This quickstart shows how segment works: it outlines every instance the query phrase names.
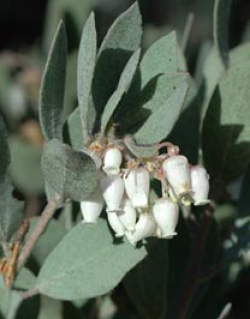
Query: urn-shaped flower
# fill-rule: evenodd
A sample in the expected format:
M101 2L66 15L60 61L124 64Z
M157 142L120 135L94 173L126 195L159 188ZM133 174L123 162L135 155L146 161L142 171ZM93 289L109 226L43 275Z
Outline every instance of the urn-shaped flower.
M173 189L174 193L179 197L190 192L191 192L191 175L187 158L185 156L177 155L168 158L164 160L163 165L163 169L167 179L169 183Z
M122 178L118 175L105 175L100 178L100 183L103 194L104 199L107 205L107 210L110 211L117 211L121 209L121 204L124 194L124 183Z
M93 193L89 195L87 200L81 201L80 205L82 214L83 216L83 223L96 223L96 222L98 218L101 214L104 204L104 202L101 191L99 187L97 187L97 188L94 193Z
M176 235L175 229L177 225L179 217L179 209L178 205L171 200L166 198L161 198L156 200L154 205L153 206L153 213L155 220L156 223L160 231L160 236L158 235L159 237L166 238L171 238L175 235Z
M107 150L104 156L103 165L103 171L107 174L119 174L120 170L120 166L122 162L122 155L121 151L117 148L116 147L112 147L108 149Z
M198 205L196 206L203 205L209 203L208 197L209 189L209 176L205 168L199 165L191 167L191 179L192 193L192 197L194 201L194 205Z

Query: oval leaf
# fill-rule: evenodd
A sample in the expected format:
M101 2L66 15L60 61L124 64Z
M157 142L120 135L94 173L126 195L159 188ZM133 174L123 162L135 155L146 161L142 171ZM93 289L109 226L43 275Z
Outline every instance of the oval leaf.
M186 82L181 83L175 90L171 97L156 110L147 120L144 124L135 135L135 139L138 144L154 144L159 142L166 137L171 131L179 115L184 104L188 89L188 86Z
M64 95L66 72L67 44L67 37L64 23L61 21L56 32L48 57L43 75L40 93L39 104L39 117L44 137L48 140L55 138L61 139L62 131L62 118L61 120L62 112Z
M143 247L134 249L127 241L119 244L114 244L112 236L108 228L106 221L100 219L96 225L84 225L80 223L67 234L59 245L52 252L45 262L38 277L37 287L41 293L56 298L66 300L83 299L101 295L108 292L116 286L129 270L133 267L146 256L146 249Z
M88 155L83 152L73 150L72 148L56 139L54 139L45 145L42 157L42 168L45 180L53 190L55 192L63 195L66 200L68 198L77 201L84 200L90 193L94 191L96 184L96 167L93 160Z
M217 180L221 179L225 182L229 182L244 170L250 164L250 128L249 124L250 112L249 104L250 96L250 84L249 80L250 74L250 63L248 62L230 69L226 75L221 80L215 92L211 101L204 121L202 135L202 144L204 157L207 167L212 178Z

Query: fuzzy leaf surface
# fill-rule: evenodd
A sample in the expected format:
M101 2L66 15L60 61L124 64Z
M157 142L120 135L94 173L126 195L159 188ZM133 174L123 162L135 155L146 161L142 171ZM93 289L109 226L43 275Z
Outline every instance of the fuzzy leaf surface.
M37 288L44 294L54 298L65 300L82 299L89 298L101 295L108 292L116 286L129 270L133 267L147 255L145 247L137 248L132 247L127 241L114 244L114 239L108 228L106 221L100 219L96 225L84 225L81 223L72 229L56 247L46 260L38 276Z
M42 157L42 168L45 180L54 192L64 195L65 200L68 198L77 201L84 200L95 189L96 183L96 167L93 160L88 155L83 152L73 150L70 146L62 143L58 139L54 139L45 145Z
M67 51L67 37L64 23L61 21L56 32L54 39L51 46L42 79L39 101L39 118L43 134L46 140L49 140L53 138L61 139L62 133L62 114L64 95L66 73Z
M222 78L214 94L209 106L204 122L202 134L202 143L204 159L212 179L222 180L226 183L239 175L250 163L250 128L249 124L250 112L249 104L250 96L250 85L248 80L250 76L250 62L231 68Z
M142 38L142 20L138 4L137 2L117 18L109 30L103 42L99 51L92 91L94 107L98 116L100 116L107 102L111 95L115 90L121 74L134 51L135 51L140 47Z
M159 142L166 137L171 131L179 115L184 104L188 89L188 86L186 82L183 82L176 87L172 96L160 105L158 107L146 121L143 125L137 132L135 135L135 139L138 144L154 144Z
M96 60L96 55L97 45L94 13L92 13L88 19L85 24L82 35L79 51L78 57L77 74L77 91L78 101L81 117L82 129L87 131L87 119L89 100L94 73Z

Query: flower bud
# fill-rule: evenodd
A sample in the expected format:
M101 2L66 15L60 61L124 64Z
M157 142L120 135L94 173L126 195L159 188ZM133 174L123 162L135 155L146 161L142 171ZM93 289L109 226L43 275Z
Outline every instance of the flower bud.
M160 236L160 237L165 238L171 238L178 233L175 232L175 229L178 222L179 216L179 209L178 205L169 199L161 198L156 200L154 205L153 206L153 214L157 225L160 230L161 235Z
M107 211L107 216L110 227L114 230L115 234L115 237L123 237L125 233L125 228L123 224L121 222L116 212L111 212Z
M122 155L121 151L117 148L115 147L114 147L107 149L107 150L104 157L104 163L103 170L107 175L112 174L118 174L120 171L120 166L122 162Z
M118 175L106 175L101 177L100 182L101 187L103 194L103 196L106 202L108 211L117 211L121 209L120 207L124 194L124 183L122 178Z
M208 197L209 189L209 176L205 168L201 166L197 165L198 166L193 166L191 169L191 176L192 196L194 201L194 205L204 205L208 203L209 203Z
M130 200L126 198L124 198L122 205L122 211L119 212L118 215L121 222L127 230L132 231L135 229L136 219L136 210L133 206Z
M138 221L136 224L135 231L133 232L126 231L125 234L130 243L135 246L137 242L146 238L154 235L156 226L154 218L152 214L148 213L141 213Z
M148 170L143 167L142 167L135 170L131 170L128 175L127 177L125 173L124 180L125 188L127 195L132 202L133 206L136 208L144 208L148 206L148 201L150 185L150 175L148 171Z
M175 194L179 197L190 192L191 192L191 175L187 158L183 156L179 155L175 156L173 156L166 159L163 163L163 169L165 174L168 181L172 187Z
M104 205L104 201L102 196L101 191L98 187L95 192L95 193L89 195L88 199L83 201L81 201L80 205L82 214L83 216L83 223L96 223L96 222L98 218L101 214Z

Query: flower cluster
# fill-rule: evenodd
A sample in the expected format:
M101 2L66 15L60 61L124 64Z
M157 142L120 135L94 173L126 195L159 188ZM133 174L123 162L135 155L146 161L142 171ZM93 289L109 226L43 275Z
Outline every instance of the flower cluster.
M179 154L179 148L169 143L159 144L157 153L153 156L149 158L134 158L124 144L107 141L108 140L91 143L88 152L95 162L98 174L98 186L95 192L85 201L81 202L81 209L84 223L95 223L100 215L105 205L106 208L107 219L117 238L126 236L130 243L135 246L137 242L142 240L148 237L155 236L159 238L172 238L177 234L175 230L178 222L179 214L179 205L203 205L208 203L209 181L209 177L204 167L198 165L194 166L190 165L186 157ZM152 201L151 197L150 182L153 178L161 181L162 197L157 198ZM167 153L159 154L159 150L163 147L167 147Z

